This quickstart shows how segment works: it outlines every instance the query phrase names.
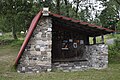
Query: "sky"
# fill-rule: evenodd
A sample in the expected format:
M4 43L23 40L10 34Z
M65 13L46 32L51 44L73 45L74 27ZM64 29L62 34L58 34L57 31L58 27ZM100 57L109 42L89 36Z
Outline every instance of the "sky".
M101 5L102 1L91 0L87 0L87 1L82 2L79 4L83 6L79 8L79 12L81 9L85 9L86 6L91 6L91 8L89 8L89 10L91 14L92 18L96 18L95 17L96 12L98 14L100 14L105 7L104 7ZM68 1L73 2L73 0L70 0ZM75 7L77 6L73 4L74 8ZM108 1L110 0L106 0ZM94 10L93 11L93 9L94 9Z
M102 13L100 12L106 7L104 7L101 5L102 1L92 0L85 0L87 1L83 1L78 5L80 5L79 10L80 12L82 8L83 11L87 6L90 6L92 8L89 8L90 14L91 12L91 17L94 18L95 18L95 14L97 13L98 14ZM73 3L73 1L74 0L69 0L69 2ZM73 7L77 7L75 6L77 5L73 4ZM36 1L38 0L33 0ZM108 1L110 0L106 0Z

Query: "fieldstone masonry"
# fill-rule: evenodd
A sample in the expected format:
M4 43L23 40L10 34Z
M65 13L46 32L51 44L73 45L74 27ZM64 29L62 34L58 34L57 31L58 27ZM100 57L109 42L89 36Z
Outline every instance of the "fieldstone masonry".
M88 49L90 56L91 59L90 60L91 67L95 69L102 69L107 68L108 62L108 46L104 44L99 44L97 45L98 44L90 46L89 47L89 51Z
M46 17L42 17L39 21L29 41L27 46L26 47L24 52L23 55L19 61L18 67L17 68L18 72L35 72L37 73L45 71L51 71L51 53L52 37L52 32L51 34L52 29L52 25L51 18Z
M104 44L98 44L94 45L91 45L87 46L87 44L84 48L84 52L85 50L84 55L85 56L87 57L83 59L86 59L86 61L82 61L76 62L78 61L74 62L61 62L53 63L53 66L52 66L56 71L56 69L59 70L66 72L73 71L81 71L92 68L95 69L102 69L107 68L108 62L108 46Z
M63 62L59 62L53 63L51 62L51 58L52 40L52 23L51 18L47 17L42 17L39 21L29 41L22 56L19 61L19 63L17 67L17 71L20 72L26 72L30 73L34 72L36 73L50 71L54 69L61 70L66 72L71 71L78 71L85 70L90 68L99 69L107 68L108 60L108 46L104 44L86 45L80 48L81 49L84 51L83 57L85 61Z

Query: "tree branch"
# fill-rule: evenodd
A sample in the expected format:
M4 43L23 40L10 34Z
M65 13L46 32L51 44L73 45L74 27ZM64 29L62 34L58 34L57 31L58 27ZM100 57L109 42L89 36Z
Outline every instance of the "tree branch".
M119 4L120 6L120 2L118 0L114 0Z
M75 13L76 11L76 16L77 18L77 14L79 9L79 3L83 0L76 0L76 4L77 2L76 7Z
M56 0L57 2L57 7L56 5L57 11L57 13L60 14L60 0Z
M67 16L69 17L69 12L68 5L68 1L66 0L64 0L66 7Z

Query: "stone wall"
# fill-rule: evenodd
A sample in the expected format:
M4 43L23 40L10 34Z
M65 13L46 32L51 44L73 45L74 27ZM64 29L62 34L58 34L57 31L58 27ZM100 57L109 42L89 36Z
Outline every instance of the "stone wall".
M51 62L51 58L52 40L52 23L51 18L47 17L42 17L39 21L29 41L22 56L19 61L19 63L17 67L17 71L20 72L26 72L30 73L34 72L36 73L49 71L54 70L61 70L66 72L71 71L78 71L85 70L91 68L98 69L102 69L107 68L108 62L108 46L104 44L87 45L79 46L81 47L77 49L81 49L81 50L77 50L81 52L82 49L83 53L83 58L82 56L83 61L79 61L82 59L75 61L71 62L59 62L53 63Z
M108 62L108 46L104 44L98 44L94 45L91 45L83 47L86 49L84 49L85 51L84 55L85 57L83 58L87 60L83 61L78 61L74 62L76 61L72 62L59 62L53 63L52 68L56 70L60 70L65 72L72 71L80 71L85 70L90 68L97 69L102 69L107 68Z
M21 58L19 61L19 63L17 67L18 72L35 72L37 73L45 71L51 71L51 53L52 37L52 32L51 34L52 29L52 25L51 18L46 17L42 17L39 21L29 41Z
M99 44L97 45L98 44L89 46L89 49L88 50L90 54L90 59L91 57L90 61L91 67L95 69L102 69L107 68L108 62L108 46L104 44Z
M78 61L74 62L59 62L53 63L52 68L54 70L62 71L65 72L76 71L80 71L87 70L88 69L90 64L89 63L88 61L83 61L77 62Z

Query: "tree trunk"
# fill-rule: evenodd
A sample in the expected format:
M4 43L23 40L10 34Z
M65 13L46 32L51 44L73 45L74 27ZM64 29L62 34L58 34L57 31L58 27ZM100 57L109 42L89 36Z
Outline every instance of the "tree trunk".
M79 0L75 1L77 2L76 9L75 13L76 11L76 16L77 18L77 14L79 9L79 5L80 1Z
M69 9L67 0L64 0L66 7L67 16L69 17Z
M119 0L114 0L119 4L120 6L120 1Z
M57 4L56 8L57 10L57 14L60 14L60 0L57 0Z
M14 27L12 27L12 34L14 39L17 40L18 38L17 37L16 32Z

